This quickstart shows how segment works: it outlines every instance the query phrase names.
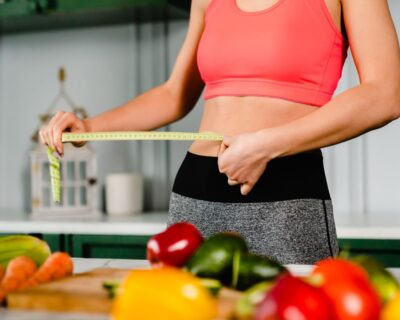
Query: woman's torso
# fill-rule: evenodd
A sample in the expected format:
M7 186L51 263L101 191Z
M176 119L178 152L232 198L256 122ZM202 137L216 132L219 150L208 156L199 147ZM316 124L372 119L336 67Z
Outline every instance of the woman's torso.
M226 135L237 135L243 133L253 132L267 128L279 126L305 116L319 108L315 106L285 99L266 96L227 96L221 95L205 100L203 114L200 125L199 131L217 132ZM278 1L276 0L210 0L213 1L236 1L236 5L245 12L253 12L263 10L272 6ZM209 156L217 156L220 143L211 141L195 141L190 148L190 152L197 154ZM341 30L341 9L339 0L324 0L329 11L338 29ZM288 0L291 1L299 1L297 0Z

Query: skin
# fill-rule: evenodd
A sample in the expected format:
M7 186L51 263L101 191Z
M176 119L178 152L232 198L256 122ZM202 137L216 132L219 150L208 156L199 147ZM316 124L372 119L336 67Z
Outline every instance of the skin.
M340 94L320 108L278 98L246 96L242 97L222 96L206 100L199 131L212 131L222 133L225 137L223 143L200 141L194 142L190 148L191 153L218 157L219 170L227 176L227 183L234 185L240 184L242 194L247 196L272 159L302 152L308 152L345 141L382 126L400 117L400 51L397 35L389 11L387 0L324 0L339 31L341 31L341 15L342 15L359 78L360 84ZM64 150L61 141L61 133L67 129L73 132L98 131L152 130L183 118L194 107L204 88L196 63L196 49L204 27L204 13L211 0L193 0L191 10L188 32L169 78L166 82L138 96L124 105L106 112L96 117L82 121L71 113L59 112L40 133L42 141L62 154ZM272 5L278 0L236 0L238 6L244 11L260 11Z

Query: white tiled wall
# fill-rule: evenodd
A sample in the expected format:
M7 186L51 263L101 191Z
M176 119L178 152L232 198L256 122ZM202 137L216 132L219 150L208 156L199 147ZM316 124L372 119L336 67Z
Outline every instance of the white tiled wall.
M185 36L187 21L172 21L167 24L161 22L119 26L2 36L0 40L0 208L29 209L28 153L32 145L29 139L37 124L37 115L45 111L58 90L57 71L60 66L64 66L68 72L67 89L74 100L86 107L92 115L121 104L142 91L162 82L170 71ZM337 214L379 214L383 212L396 214L400 212L400 124L397 122L355 140L324 150L328 180ZM116 143L98 143L94 145L98 153L101 185L107 173L127 171L141 171L146 177L146 208L165 209L168 204L168 195L174 176L187 149L188 143L180 142L167 143L159 142L120 142ZM190 131L197 130L203 102L200 100L196 108L183 120L170 126L169 130ZM352 61L348 59L338 92L356 84L358 80ZM390 7L398 30L400 31L400 0L390 0Z

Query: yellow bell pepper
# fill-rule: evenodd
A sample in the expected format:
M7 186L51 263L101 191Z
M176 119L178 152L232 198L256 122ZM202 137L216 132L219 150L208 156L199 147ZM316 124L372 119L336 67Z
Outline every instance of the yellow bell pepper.
M112 310L112 316L114 320L210 320L216 317L217 311L216 300L211 295L206 288L203 287L199 279L189 273L173 267L164 267L159 269L143 270L133 270L123 282L121 289L116 298Z
M400 319L400 291L398 291L394 298L387 303L382 311L381 320L395 320Z

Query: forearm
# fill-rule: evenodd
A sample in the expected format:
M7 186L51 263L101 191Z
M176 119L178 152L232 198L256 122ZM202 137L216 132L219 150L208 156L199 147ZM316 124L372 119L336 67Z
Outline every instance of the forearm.
M371 84L362 84L339 95L322 107L309 115L274 129L278 137L274 151L274 157L285 156L332 145L351 139L373 129L380 127L399 117L400 115L400 104L399 91L398 87L389 89L382 86ZM268 129L262 133L268 134Z
M158 128L177 120L179 116L176 111L175 101L170 92L164 85L160 85L145 92L139 95L122 106L112 109L92 118L85 120L88 129L93 132L102 131L146 131Z

